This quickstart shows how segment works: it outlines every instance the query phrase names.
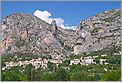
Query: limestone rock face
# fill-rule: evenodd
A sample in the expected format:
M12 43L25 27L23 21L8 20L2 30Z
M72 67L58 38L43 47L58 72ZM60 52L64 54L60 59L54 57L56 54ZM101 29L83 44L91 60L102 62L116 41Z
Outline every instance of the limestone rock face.
M120 34L121 36L120 32L121 30L120 26L121 28L120 13L120 9L113 9L115 10L107 11L103 12L98 14L97 15L92 17L85 20L82 20L80 23L81 28L80 26L80 28L87 30L87 32L91 33L85 37L86 40L87 41L82 44L83 45L85 46L83 47L85 50L86 51L96 51L101 50L103 49L111 46L114 45L117 47L120 47L121 41L120 36L121 38ZM87 47L86 49L84 48Z
M0 54L10 53L21 52L31 52L35 54L39 54L46 53L47 55L50 54L55 54L55 53L62 56L69 56L73 52L76 54L85 52L102 50L102 49L111 47L111 45L114 45L116 47L120 47L121 41L121 31L120 26L121 28L120 13L120 9L114 9L112 10L103 12L84 20L82 20L81 19L80 24L76 30L68 29L64 29L60 27L57 26L55 21L52 22L51 25L35 16L29 15L30 14L18 13L12 14L6 17L1 21L0 36L0 44L1 42L0 49Z
M18 52L32 52L36 53L49 52L50 48L57 50L57 46L59 50L61 47L60 43L57 40L53 35L52 32L53 29L51 25L40 19L38 17L27 14L19 13L15 13L17 14L13 14L8 16L2 21L1 22L2 26L0 32L1 30L0 35L1 36L0 39L1 44L0 51L1 49L0 53L3 54L7 52L7 54L9 49L9 53L13 53L13 51ZM62 52L58 51L56 51L60 53Z

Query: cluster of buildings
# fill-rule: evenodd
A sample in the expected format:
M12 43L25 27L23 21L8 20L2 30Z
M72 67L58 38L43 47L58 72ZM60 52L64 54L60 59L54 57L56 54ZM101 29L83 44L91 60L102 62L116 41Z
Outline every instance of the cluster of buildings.
M29 64L32 64L35 68L36 69L40 68L45 69L48 67L48 63L49 61L54 64L58 67L60 63L61 65L62 61L63 60L61 60L57 57L53 59L45 59L47 58L41 59L43 58L34 59L27 61L29 60L15 62L11 61L12 62L5 62L5 67L2 67L2 70L9 69L12 67L17 66L23 66L24 67Z
M79 59L70 60L70 65L76 64L75 65L79 64L84 65L88 65L93 63L97 63L93 61L94 59L90 56L88 57L82 57Z
M78 64L83 65L87 65L87 66L91 64L96 64L95 58L99 57L97 56L92 56L94 57L90 56L86 56L88 57L81 57L80 59L76 59L70 60L70 65L74 65L73 64L77 65ZM108 59L99 59L99 63L102 65L103 64L110 64L105 61ZM108 55L106 55L101 55L101 57L104 57Z
M61 65L63 63L61 59L60 58L60 57L54 55L53 57L52 55L52 59L40 58L34 59L27 61L29 60L15 62L11 61L12 62L5 62L5 67L2 67L2 70L9 69L12 67L17 66L21 66L25 67L26 65L31 64L35 67L35 69L41 68L45 70L48 66L49 61L50 62L54 64L58 67L60 63ZM74 65L72 64L78 65L78 64L82 65L86 65L87 66L91 64L96 64L95 58L99 57L97 56L88 56L86 57L81 57L80 59L76 59L70 60L70 64L68 65ZM102 65L103 64L108 64L106 61L106 59L99 59L99 63ZM107 55L101 55L103 57Z

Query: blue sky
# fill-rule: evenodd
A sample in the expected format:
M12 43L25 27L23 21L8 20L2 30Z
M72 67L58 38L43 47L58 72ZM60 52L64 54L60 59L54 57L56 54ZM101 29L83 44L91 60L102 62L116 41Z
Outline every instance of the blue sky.
M11 2L3 1L1 7L2 5L2 18L3 18L8 15L13 13L20 12L29 13L33 15L36 10L45 11L47 11L51 13L51 18L62 18L64 21L65 26L67 23L70 26L74 25L74 26L79 24L80 20L84 19L97 14L98 13L102 12L106 10L109 10L119 8L121 7L121 2L119 1L113 1L115 2L111 1L87 1L67 2L66 1L62 2L50 2L44 1L46 2L38 1L40 2L36 1L23 1L25 2L19 1Z

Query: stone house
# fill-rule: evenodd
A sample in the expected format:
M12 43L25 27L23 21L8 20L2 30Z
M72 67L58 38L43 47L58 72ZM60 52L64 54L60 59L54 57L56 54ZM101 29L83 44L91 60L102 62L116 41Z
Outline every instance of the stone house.
M53 63L56 64L57 68L59 65L60 64L63 62L59 59L53 59Z
M62 60L61 60L59 55L51 55L52 59L52 60L49 61L52 62L54 65L55 63L58 68L59 64L63 63L62 62Z
M70 60L70 65L76 64L74 65L76 65L80 63L80 60L78 59L73 59L75 60Z
M47 59L43 59L43 64L42 62L41 68L46 69L48 66L47 67L48 61Z
M92 61L95 60L90 56L87 57L83 57L85 58L81 57L80 60L80 64L83 65L89 65L96 62Z

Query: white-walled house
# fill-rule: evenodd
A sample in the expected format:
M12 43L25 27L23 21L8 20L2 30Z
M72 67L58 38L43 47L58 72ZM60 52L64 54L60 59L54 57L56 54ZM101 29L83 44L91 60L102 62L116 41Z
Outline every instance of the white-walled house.
M80 64L83 65L89 65L93 63L97 63L93 61L94 59L90 56L86 57L81 57L80 60Z
M73 59L75 60L70 60L70 65L76 64L74 65L76 65L80 63L80 60L78 59Z
M104 64L107 59L100 59L100 63L101 65ZM108 64L107 62L106 64ZM104 63L103 64L103 62L104 62Z
M108 55L104 54L102 55L100 56L103 57L107 56Z

